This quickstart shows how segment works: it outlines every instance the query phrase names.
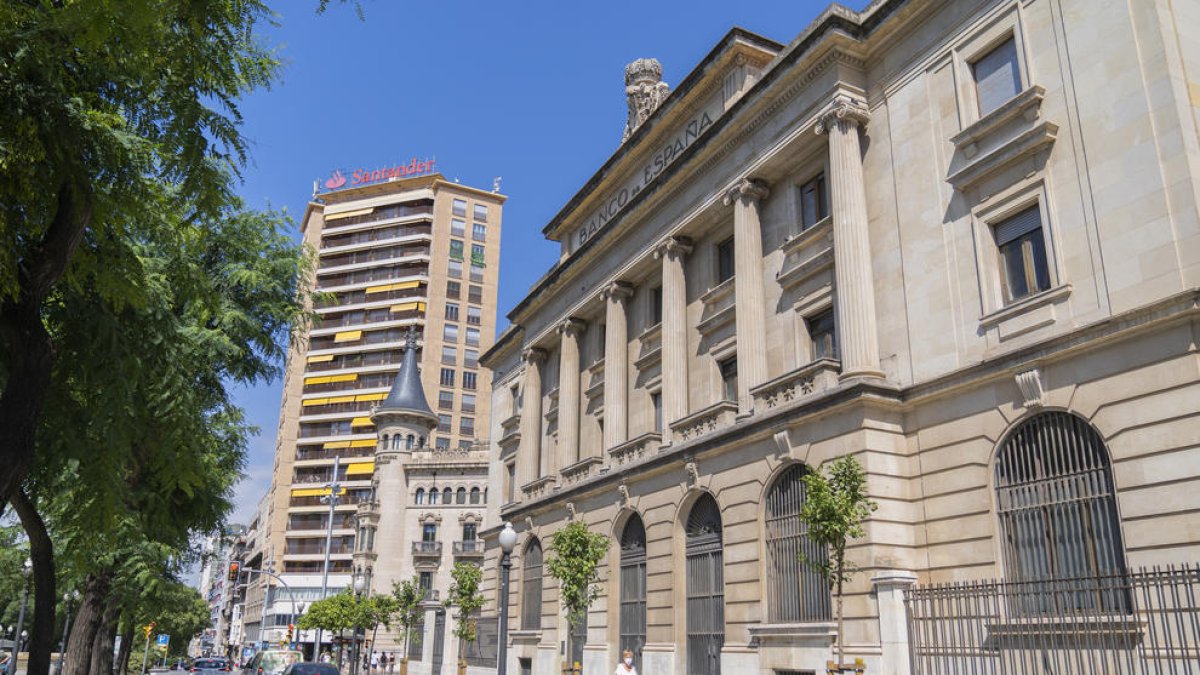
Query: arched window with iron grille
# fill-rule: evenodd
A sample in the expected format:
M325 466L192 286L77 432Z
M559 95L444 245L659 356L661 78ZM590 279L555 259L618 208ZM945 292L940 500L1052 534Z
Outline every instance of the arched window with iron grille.
M722 524L718 505L711 495L703 494L692 507L687 518L685 531L686 589L687 671L696 675L720 675L720 654L724 639L723 555Z
M543 552L539 540L534 537L526 547L522 567L522 603L521 624L522 630L541 630L542 601L542 581Z
M807 527L799 517L807 494L803 478L810 471L804 464L796 464L783 471L768 493L765 508L765 530L767 561L765 585L769 620L774 623L825 622L831 619L830 585L804 560L820 563L828 559L827 549L812 542L807 535Z
M1124 573L1126 568L1110 460L1100 434L1084 420L1064 411L1041 412L1020 424L1003 443L995 458L995 484L1006 579L1015 582L1091 578ZM1123 592L1073 594L1071 603L1079 607L1099 605L1111 610L1123 610L1128 600ZM1028 611L1050 611L1052 607L1022 608Z
M643 520L635 513L625 525L620 538L620 566L619 649L623 652L627 649L634 653L635 665L640 666L642 652L646 639L646 538Z

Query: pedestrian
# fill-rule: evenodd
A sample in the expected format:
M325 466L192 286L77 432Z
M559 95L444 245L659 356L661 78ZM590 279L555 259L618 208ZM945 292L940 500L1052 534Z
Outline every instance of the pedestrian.
M372 651L371 654L371 670L377 672L379 668L380 662L380 656L378 652Z
M388 661L389 661L387 652L385 652L380 655L380 665L381 671L386 673L388 670Z
M626 649L623 653L623 660L617 666L614 675L638 675L638 672L634 666L634 656L631 650Z

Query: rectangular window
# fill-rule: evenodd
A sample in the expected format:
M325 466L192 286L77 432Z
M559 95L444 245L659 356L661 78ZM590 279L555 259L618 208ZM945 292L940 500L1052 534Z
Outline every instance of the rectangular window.
M450 260L448 266L448 276L455 278L462 278L463 274L463 264L461 260Z
M483 298L482 299L483 292L482 287L477 285L471 284L468 289L468 302L478 304L482 304Z
M478 350L472 349L464 349L464 361L463 365L467 367L476 367L478 363L479 354Z
M1039 207L1035 205L992 225L999 253L1002 270L1001 277L1007 303L1050 288L1050 282L1044 237Z
M718 363L719 370L722 383L722 395L724 400L729 401L738 401L738 381L737 362L736 355Z
M443 339L445 342L456 343L458 339L458 326L455 324L444 324L443 333Z
M466 217L467 213L467 200L455 198L452 204L452 215L457 216Z
M661 433L663 429L663 421L662 396L661 392L654 392L650 394L654 417L654 424L653 431Z
M460 420L460 434L464 436L474 436L474 422L473 418L467 417L462 417Z
M444 410L452 410L454 405L454 393L451 391L440 390L439 393L439 409Z
M477 241L486 241L486 226L479 223L474 223L473 226L472 238Z
M450 440L447 438L437 438L435 443L435 447L439 450L448 450L450 447ZM444 430L449 432L449 426Z
M466 327L466 344L470 346L479 346L480 342L480 331L478 328Z
M477 524L473 522L468 522L463 524L463 541L468 542L474 542L477 538Z
M663 290L661 286L651 289L651 325L656 325L662 323L663 313Z
M443 346L442 351L442 363L448 365L456 365L456 348L451 346Z
M980 118L996 109L1016 95L1021 89L1019 68L1015 40L1011 37L970 64L975 82Z
M461 412L475 412L476 396L473 394L463 394L461 401Z
M485 267L485 249L483 245L479 244L472 244L471 249L471 264L480 267Z
M507 477L506 503L511 503L515 500L516 482L516 470L515 463L509 463L506 465Z
M455 281L447 281L447 289L446 293L448 298L455 299L459 299L461 295L461 282Z
M510 390L511 410L510 408L511 415L516 415L520 412L521 402L520 384L512 384Z
M482 222L487 222L488 213L488 209L487 205L475 203L473 207L473 217L475 221Z
M432 590L433 582L433 573L429 571L423 571L419 573L419 585L422 590L427 592ZM418 641L412 641L415 643Z
M460 240L452 239L449 244L449 256L451 260L460 261L464 260L464 242Z
M439 414L438 417L439 421L437 429L442 432L452 432L452 416L448 414ZM446 440L446 447L449 447L449 439L438 439L441 440Z
M837 349L836 334L833 310L829 309L817 315L806 319L807 327L811 344L811 360L816 360L824 358L837 359Z
M733 277L735 272L734 249L734 240L732 237L720 243L716 247L717 277L716 282L720 284Z
M451 321L457 321L459 318L459 305L454 303L447 303L445 307L445 319Z
M467 324L478 325L481 323L482 313L481 307L467 306Z
M422 541L427 542L433 542L437 541L437 525L434 523L424 523L422 529Z
M451 235L461 237L465 236L465 221L458 219L452 219L451 224Z
M462 387L467 390L476 390L477 377L476 373L468 371L463 371L463 378Z
M464 450L471 450L473 443L470 439L463 439L459 441L459 449Z
M451 368L442 368L440 372L440 385L452 387L455 385L456 375L456 371Z
M801 230L806 230L829 216L828 210L826 186L824 174L822 173L800 186L800 200Z
M470 280L473 282L482 282L484 277L484 269L482 266L478 266L473 263L470 266Z

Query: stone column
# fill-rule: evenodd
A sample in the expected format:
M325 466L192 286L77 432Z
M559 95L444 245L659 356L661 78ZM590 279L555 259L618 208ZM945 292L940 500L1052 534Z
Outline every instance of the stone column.
M661 371L662 375L663 441L667 442L670 436L670 424L688 415L687 327L686 322L686 283L684 269L684 259L692 250L692 241L685 237L670 237L656 248L655 257L663 262L662 279Z
M884 675L910 675L910 645L906 610L904 602L904 591L915 586L917 579L916 575L908 571L886 571L874 576L871 581L875 587L879 613L879 628L882 651L881 660L884 670Z
M869 116L866 106L845 93L836 96L817 124L817 133L829 134L830 171L829 182L834 248L836 294L836 312L843 379L859 376L884 377L880 369L866 198L859 134L860 127L865 126Z
M542 412L542 377L541 368L546 359L546 352L539 348L530 348L525 350L522 356L525 366L521 414L521 444L523 450L518 474L520 485L526 485L545 474L542 458L543 417Z
M628 300L632 295L632 285L618 281L607 286L602 293L606 302L606 317L604 383L604 432L603 445L605 450L618 446L628 440L628 353L627 308Z
M558 438L559 442L558 465L552 468L555 473L580 460L579 429L581 401L580 392L580 352L579 337L584 332L586 325L583 321L573 318L567 318L556 329L561 337L559 390L558 399Z
M762 276L762 237L759 211L761 202L770 194L766 184L760 180L746 179L741 181L728 192L724 200L725 205L734 205L735 293L735 316L736 322L739 414L745 415L753 412L753 401L749 389L768 380L767 371L765 297Z

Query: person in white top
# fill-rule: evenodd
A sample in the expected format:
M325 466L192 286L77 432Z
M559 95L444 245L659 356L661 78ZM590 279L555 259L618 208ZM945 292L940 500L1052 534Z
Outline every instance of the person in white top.
M638 675L638 671L634 666L634 656L631 650L626 649L623 653L623 657L622 662L617 665L614 675Z

